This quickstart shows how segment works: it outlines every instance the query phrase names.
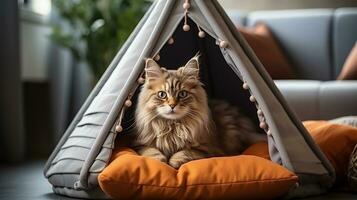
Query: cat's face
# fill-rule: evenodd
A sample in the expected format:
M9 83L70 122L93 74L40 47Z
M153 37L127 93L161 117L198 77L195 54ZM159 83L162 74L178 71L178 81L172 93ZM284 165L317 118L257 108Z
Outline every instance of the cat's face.
M146 74L146 81L142 90L144 96L146 109L161 118L172 120L177 120L193 114L195 110L199 109L200 105L199 98L206 98L201 85L202 85L199 79L199 66L197 58L193 58L183 67L181 67L177 70L166 70L165 68L161 68L154 60L150 59L146 60L146 66L145 70Z

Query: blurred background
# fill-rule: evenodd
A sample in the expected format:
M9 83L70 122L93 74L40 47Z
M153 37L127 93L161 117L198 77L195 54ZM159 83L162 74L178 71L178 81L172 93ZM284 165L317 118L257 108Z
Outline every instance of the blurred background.
M22 161L47 158L81 105L110 62L113 57L147 9L151 2L142 0L20 0L0 0L0 89L1 93L0 104L0 163ZM357 0L219 0L223 7L229 12L234 10L235 13L247 13L259 10L280 10L318 8L357 7Z

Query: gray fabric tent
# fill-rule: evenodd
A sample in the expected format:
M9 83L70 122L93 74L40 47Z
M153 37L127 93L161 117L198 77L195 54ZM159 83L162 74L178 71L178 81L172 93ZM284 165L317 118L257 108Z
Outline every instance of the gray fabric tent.
M97 176L108 164L117 134L115 130L115 125L121 121L125 132L126 128L126 115L130 115L131 110L124 105L127 98L131 96L135 106L135 98L139 84L137 80L143 72L145 58L161 54L160 64L169 68L174 68L183 64L198 51L202 53L201 73L203 81L210 97L224 99L243 108L244 112L258 124L262 121L268 125L263 129L267 134L271 159L296 173L300 179L300 184L289 192L288 197L304 196L322 193L332 186L335 176L334 169L313 141L300 121L291 110L276 87L272 80L252 51L225 13L216 0L191 0L191 8L189 9L187 22L192 29L188 32L182 31L185 15L182 6L184 1L174 0L157 0L153 4L114 59L72 122L47 162L44 170L44 174L52 185L55 193L76 197L97 199L106 197L98 185ZM198 38L197 33L200 28L206 32L206 38ZM176 42L171 45L166 42L172 37ZM127 109L129 114L123 115L123 109ZM257 116L257 109L263 113ZM246 89L242 89L243 82L245 83ZM226 44L222 45L223 40Z

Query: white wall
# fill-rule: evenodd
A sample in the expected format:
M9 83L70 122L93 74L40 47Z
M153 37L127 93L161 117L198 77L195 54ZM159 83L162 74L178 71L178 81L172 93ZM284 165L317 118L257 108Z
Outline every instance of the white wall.
M49 36L51 32L50 22L49 20L51 8L51 0L30 0L25 4L23 0L18 0L19 4L20 24L20 45L21 67L22 75L21 73L22 80L27 81L46 81L48 78L48 60L49 50L51 43Z
M20 31L21 60L22 76L22 80L29 81L43 81L47 80L48 76L48 55L50 43L49 34L51 33L51 29L48 24L43 18L42 16L38 16L34 13L25 10L21 10Z

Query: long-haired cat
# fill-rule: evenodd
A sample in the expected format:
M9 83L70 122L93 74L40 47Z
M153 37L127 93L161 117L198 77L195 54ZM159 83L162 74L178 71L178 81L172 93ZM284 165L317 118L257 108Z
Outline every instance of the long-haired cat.
M197 56L190 60L186 65L176 70L169 70L162 68L153 59L147 59L145 68L146 76L146 80L139 95L137 108L135 113L136 123L136 139L135 143L137 152L141 155L150 157L166 163L177 169L183 164L189 161L208 157L239 154L249 145L263 138L258 135L254 125L249 119L238 112L238 109L224 102L213 102L209 106L206 93L199 79L199 64Z

